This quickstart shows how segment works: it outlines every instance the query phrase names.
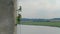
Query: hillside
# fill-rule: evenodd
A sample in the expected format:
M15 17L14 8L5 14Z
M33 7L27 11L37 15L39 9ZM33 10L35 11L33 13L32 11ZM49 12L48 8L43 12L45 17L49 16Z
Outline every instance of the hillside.
M21 21L28 21L39 22L47 22L52 21L56 21L60 20L60 18L56 18L50 19L32 19L26 18L22 18Z

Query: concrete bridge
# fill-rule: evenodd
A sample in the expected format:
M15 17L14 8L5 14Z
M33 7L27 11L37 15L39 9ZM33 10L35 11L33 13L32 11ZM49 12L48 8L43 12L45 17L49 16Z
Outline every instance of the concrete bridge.
M16 15L16 1L18 0L0 0L0 34L14 34L15 21Z

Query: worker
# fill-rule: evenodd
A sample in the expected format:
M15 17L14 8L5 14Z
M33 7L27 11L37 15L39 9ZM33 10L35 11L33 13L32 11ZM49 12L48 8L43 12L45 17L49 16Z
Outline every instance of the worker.
M21 14L18 14L17 19L17 23L14 25L20 24L21 18Z

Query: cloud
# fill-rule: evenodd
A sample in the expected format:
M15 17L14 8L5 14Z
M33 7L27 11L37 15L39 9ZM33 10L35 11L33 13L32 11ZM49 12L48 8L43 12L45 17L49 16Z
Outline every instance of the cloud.
M60 2L59 2L60 0L22 0L20 1L20 0L17 1L18 4L18 6L22 5L23 10L22 10L22 17L24 18L25 17L25 18L54 18L54 17L60 17L59 15L59 12L60 10L59 9L60 9ZM54 13L57 12L57 14ZM19 8L19 7L18 8ZM59 11L58 10L59 10ZM57 11L58 11L58 12ZM58 15L58 16L57 15Z

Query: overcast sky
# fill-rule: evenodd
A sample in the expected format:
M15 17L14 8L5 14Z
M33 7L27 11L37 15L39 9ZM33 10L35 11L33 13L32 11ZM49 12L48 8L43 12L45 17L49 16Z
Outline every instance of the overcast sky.
M17 1L18 5L17 3L19 9L20 4L22 7L22 11L21 15L22 13L22 18L60 18L60 0L19 0Z

